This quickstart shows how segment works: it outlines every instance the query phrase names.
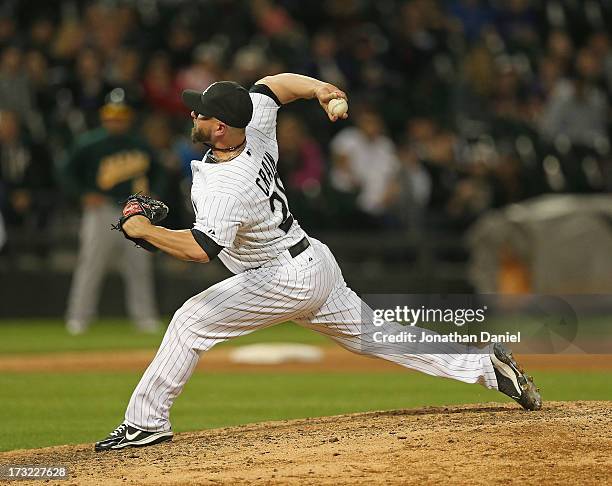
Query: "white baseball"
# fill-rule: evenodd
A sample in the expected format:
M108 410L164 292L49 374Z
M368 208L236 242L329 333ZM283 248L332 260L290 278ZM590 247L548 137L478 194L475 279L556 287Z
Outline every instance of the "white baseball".
M348 111L348 105L347 101L343 98L335 98L330 100L328 104L328 109L331 114L340 117Z

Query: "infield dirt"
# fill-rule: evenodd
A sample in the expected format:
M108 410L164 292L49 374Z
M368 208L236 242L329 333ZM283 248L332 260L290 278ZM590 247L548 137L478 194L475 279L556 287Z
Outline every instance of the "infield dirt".
M152 350L140 350L118 351L89 351L36 354L19 354L0 356L0 372L64 372L87 371L144 371L156 353ZM290 362L272 365L257 365L232 362L230 358L231 349L214 349L203 356L198 365L198 370L211 373L218 372L241 372L251 373L274 372L327 372L331 370L339 372L358 372L362 371L373 372L391 372L406 373L406 369L389 361L370 358L352 353L338 346L321 347L323 358L315 363ZM590 354L574 355L521 355L520 362L528 370L558 370L605 371L612 370L612 355L594 355Z
M548 402L540 412L525 412L511 404L493 404L427 408L264 423L175 435L174 441L143 449L130 449L119 452L94 453L91 444L0 453L0 463L62 463L70 468L72 478L67 481L57 481L58 485L139 484L181 485L194 484L481 484L501 483L522 484L606 484L612 477L612 412L611 402Z

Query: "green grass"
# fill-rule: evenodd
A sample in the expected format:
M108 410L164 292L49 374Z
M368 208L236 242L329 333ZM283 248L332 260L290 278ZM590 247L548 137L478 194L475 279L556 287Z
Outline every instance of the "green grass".
M264 374L248 373L195 373L173 408L173 424L176 431L194 430L272 420L319 416L362 411L490 401L509 401L495 391L416 373L340 373L336 372L291 374L272 371ZM0 373L0 451L72 443L93 442L104 436L122 420L125 407L141 373L127 372L112 373L85 372L63 373ZM66 333L60 320L13 320L0 322L0 356L8 354L98 350L155 349L161 340L162 333L152 336L137 333L124 319L98 321L84 336L72 337ZM608 372L536 372L538 385L542 387L545 400L612 400ZM315 344L330 343L327 338L292 324L284 324L261 330L225 344L232 345L260 342L299 342Z
M23 320L0 320L0 355L20 353L47 353L73 351L108 350L153 349L157 348L163 336L163 332L153 335L139 333L126 319L106 319L95 322L85 335L71 336L64 330L64 321L56 319ZM253 333L221 344L233 346L257 342L298 342L319 345L331 343L329 339L319 334L291 323L287 323L256 331ZM601 319L591 319L582 323L578 328L578 337L575 343L579 347L586 343L585 351L591 349L588 343L609 343L611 338L609 321ZM499 331L512 329L511 325L504 325ZM610 348L602 344L602 353Z
M94 323L85 335L71 336L65 331L63 320L48 320L20 320L0 321L0 355L19 353L45 353L75 351L142 349L158 348L164 333L152 335L140 333L130 325L128 321L121 319L108 319ZM325 344L330 342L327 338L291 323L287 323L260 330L225 343L223 345L240 345L256 342L298 342L310 344Z
M272 420L320 416L362 411L490 401L511 401L498 393L480 387L414 373L330 373L325 374L305 373L230 374L226 373L212 374L198 373L194 375L177 401L172 413L174 429L178 432ZM3 416L0 427L0 450L41 447L59 444L93 442L103 437L122 420L125 407L139 378L139 373L126 372L122 373L51 373L43 374L17 373L3 374L0 378L0 400ZM612 399L608 373L538 372L537 378L547 400Z

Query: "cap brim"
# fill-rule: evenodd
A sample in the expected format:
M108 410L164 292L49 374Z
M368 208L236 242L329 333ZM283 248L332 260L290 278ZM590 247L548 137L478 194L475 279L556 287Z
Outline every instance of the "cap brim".
M129 119L133 114L133 110L128 106L124 104L116 104L110 103L103 106L100 110L100 115L103 120L125 119Z
M189 108L195 112L203 115L209 117L212 115L208 114L206 109L202 102L202 93L198 91L189 89L182 92L182 99L184 104Z

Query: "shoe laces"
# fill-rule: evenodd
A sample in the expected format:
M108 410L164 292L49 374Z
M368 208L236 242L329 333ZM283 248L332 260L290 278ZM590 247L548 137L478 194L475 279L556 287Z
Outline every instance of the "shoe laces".
M127 425L124 423L123 423L117 427L110 435L113 436L117 436L121 434L127 429Z

